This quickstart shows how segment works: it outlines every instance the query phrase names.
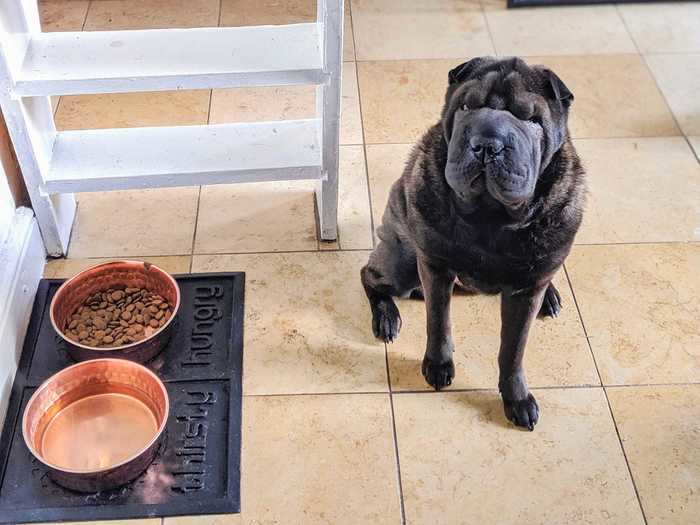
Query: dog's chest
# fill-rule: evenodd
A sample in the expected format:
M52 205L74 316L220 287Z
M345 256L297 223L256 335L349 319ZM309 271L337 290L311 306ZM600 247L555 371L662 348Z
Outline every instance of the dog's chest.
M443 252L438 256L447 262L448 266L459 275L460 281L483 292L494 293L505 287L528 287L537 282L542 276L552 272L558 265L551 252L527 230L513 231L482 225L461 225L443 233L441 246L436 246L436 252Z

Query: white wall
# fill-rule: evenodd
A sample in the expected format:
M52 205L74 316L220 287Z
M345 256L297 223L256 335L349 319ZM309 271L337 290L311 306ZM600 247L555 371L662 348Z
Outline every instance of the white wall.
M12 384L17 367L36 290L45 265L45 252L37 224L32 211L26 208L16 209L8 187L5 173L0 164L0 427L4 420Z

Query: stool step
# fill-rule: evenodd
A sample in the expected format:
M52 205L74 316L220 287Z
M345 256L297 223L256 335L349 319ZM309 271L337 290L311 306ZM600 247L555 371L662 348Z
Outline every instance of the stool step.
M321 25L314 23L290 25L219 28L171 29L83 32L63 32L31 34L26 54L20 70L16 73L12 96L33 96L188 89L291 84L319 84L325 81L321 48Z
M321 173L320 123L318 119L209 125L69 131L59 132L56 138L48 172L45 177L45 189L50 193L82 192L162 187L204 185L269 180L320 179Z

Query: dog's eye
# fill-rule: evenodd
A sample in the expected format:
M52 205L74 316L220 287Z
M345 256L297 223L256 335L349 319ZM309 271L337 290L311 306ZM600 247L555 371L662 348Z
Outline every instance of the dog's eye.
M539 126L542 126L542 121L541 117L537 116L538 115L534 115L527 120Z
M467 104L465 102L463 105L462 103L461 110L465 111L469 111L469 108Z

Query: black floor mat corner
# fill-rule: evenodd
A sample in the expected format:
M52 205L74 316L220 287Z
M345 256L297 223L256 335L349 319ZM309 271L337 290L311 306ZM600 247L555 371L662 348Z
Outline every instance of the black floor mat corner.
M25 447L21 432L21 421L24 407L35 388L51 375L72 363L60 338L53 332L48 313L51 298L63 281L42 279L37 293L20 364L13 386L6 418L0 439L0 524L37 522L123 519L162 516L236 513L240 511L240 468L244 273L183 275L177 278L182 294L181 308L173 336L164 351L147 365L164 381L169 392L171 409L166 429L166 438L156 459L145 473L132 483L111 491L93 494L80 494L62 488L49 479L44 468Z

